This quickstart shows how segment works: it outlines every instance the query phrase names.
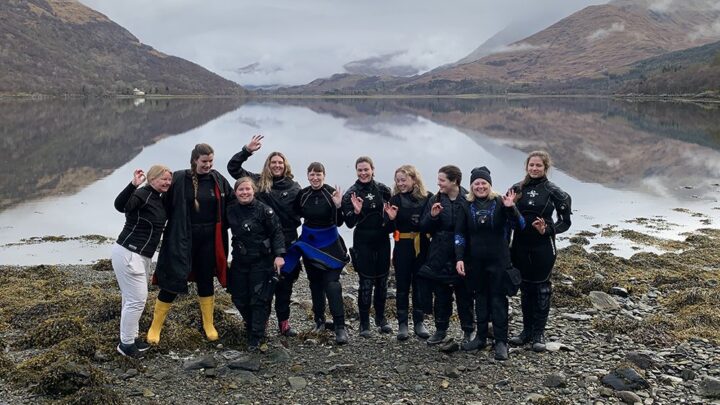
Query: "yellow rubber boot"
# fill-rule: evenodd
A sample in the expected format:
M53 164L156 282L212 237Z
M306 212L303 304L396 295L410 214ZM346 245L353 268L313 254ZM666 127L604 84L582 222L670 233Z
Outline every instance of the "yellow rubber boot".
M200 307L202 316L203 326L206 336L209 341L214 341L219 339L218 333L214 327L214 295L207 297L198 297Z
M164 324L167 315L169 311L172 304L161 301L158 299L156 299L152 323L150 328L147 334L147 343L155 345L159 344L160 338L160 334Z

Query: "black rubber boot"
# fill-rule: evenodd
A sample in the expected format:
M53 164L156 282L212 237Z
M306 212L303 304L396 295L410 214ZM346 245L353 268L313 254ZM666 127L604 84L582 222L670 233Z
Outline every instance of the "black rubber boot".
M400 322L398 331L397 338L400 341L404 341L408 339L409 335L408 324L406 320L405 322Z
M549 315L551 301L552 289L550 282L537 285L537 299L534 313L533 332L533 350L537 352L542 352L546 350L545 343L544 333Z
M546 349L544 334L542 333L538 333L533 336L533 342L532 347L533 351L538 352L544 352Z
M436 345L444 341L447 336L447 332L446 330L438 329L427 341L428 346L429 345Z
M340 326L335 328L335 340L338 345L343 345L348 343L348 335L346 330L344 326Z
M508 355L508 350L507 343L500 341L495 343L495 360L499 360L502 361L508 360L509 356Z
M422 339L428 339L430 336L430 334L423 322L415 322L414 325L414 332L416 336Z
M385 318L378 320L376 319L375 323L378 328L380 333L387 334L389 334L393 332L392 328L389 324L387 320Z
M370 338L372 335L369 325L369 313L365 312L361 312L360 315L360 330L359 335L364 338Z
M475 338L469 341L465 342L461 345L462 350L466 351L483 350L487 345L487 340L484 338L479 338L477 335Z
M519 335L512 337L509 341L510 344L516 346L521 346L526 344L532 341L532 335L527 330L523 329L521 333Z
M420 311L413 311L414 332L417 337L423 339L427 339L430 337L430 333L426 328L423 322L424 320L424 314Z

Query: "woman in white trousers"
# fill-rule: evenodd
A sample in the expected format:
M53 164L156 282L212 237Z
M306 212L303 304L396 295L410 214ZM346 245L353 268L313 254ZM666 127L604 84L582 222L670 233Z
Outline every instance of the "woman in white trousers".
M137 358L142 357L142 353L150 347L146 343L138 339L139 321L146 304L148 292L148 275L150 263L159 243L167 218L161 197L161 194L167 191L171 183L172 173L169 168L161 165L153 165L146 174L140 169L135 170L132 180L117 197L114 204L117 210L125 214L126 218L124 227L112 249L111 261L122 295L122 305L120 325L120 342L116 349L121 355ZM148 183L140 187L146 179Z

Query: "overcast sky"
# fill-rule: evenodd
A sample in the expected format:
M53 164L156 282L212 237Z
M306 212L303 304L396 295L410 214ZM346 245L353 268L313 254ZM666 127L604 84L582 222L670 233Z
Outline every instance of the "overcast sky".
M440 2L436 0L372 0L352 1L330 0L208 0L204 2L193 0L79 0L127 29L143 42L163 52L190 60L242 85L303 84L314 79L345 71L342 66L349 62L390 53L401 53L394 57L394 63L411 65L423 71L461 59L493 35L514 21L532 21L550 24L589 5L604 3L608 0L455 0L451 2ZM254 63L241 74L238 69Z

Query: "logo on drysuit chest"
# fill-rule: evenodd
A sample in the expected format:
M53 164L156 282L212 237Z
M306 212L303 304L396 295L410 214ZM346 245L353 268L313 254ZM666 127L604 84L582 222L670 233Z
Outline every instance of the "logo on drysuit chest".
M247 232L252 232L252 227L250 222L244 222L242 225L242 229L246 231Z
M366 195L366 199L371 202L369 207L373 209L377 207L376 203L374 201L375 197L374 194L370 193Z

